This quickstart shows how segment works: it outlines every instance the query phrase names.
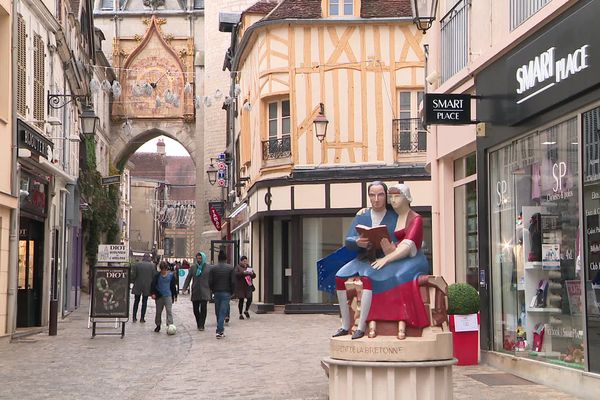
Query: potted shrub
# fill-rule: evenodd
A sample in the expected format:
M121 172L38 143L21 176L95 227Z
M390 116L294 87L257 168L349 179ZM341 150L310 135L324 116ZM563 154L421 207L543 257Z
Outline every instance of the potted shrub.
M448 286L448 311L450 323L450 329L453 335L453 347L454 357L458 359L458 365L478 365L479 336L479 318L480 302L479 295L476 289L470 285L465 283L455 283Z

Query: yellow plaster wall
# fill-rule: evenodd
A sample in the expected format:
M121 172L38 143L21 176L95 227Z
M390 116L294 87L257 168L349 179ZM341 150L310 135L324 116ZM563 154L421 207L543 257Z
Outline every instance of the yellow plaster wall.
M330 202L331 208L353 208L362 206L362 187L361 183L342 183L338 184L330 184Z

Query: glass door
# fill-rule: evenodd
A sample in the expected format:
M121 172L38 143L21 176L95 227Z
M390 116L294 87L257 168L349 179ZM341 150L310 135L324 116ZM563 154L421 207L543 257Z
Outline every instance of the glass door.
M291 221L277 219L273 221L273 296L274 304L286 304L291 302L292 284L291 249Z

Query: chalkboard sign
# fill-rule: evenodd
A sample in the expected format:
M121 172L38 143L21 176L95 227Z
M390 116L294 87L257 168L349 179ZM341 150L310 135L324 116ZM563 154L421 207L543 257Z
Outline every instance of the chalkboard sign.
M130 268L122 266L114 267L103 267L95 266L93 272L93 282L92 293L91 318L129 318L129 297Z

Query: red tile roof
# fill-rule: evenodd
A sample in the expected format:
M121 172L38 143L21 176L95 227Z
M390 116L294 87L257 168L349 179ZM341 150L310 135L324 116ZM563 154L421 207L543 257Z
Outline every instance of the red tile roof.
M256 3L244 11L243 14L253 13L256 14L263 14L265 15L272 11L278 4L278 0L261 0Z
M410 4L410 0L362 0L361 17L364 18L387 17L412 17L412 9Z
M280 5L271 12L264 20L292 19L318 19L322 17L321 0L283 0ZM386 18L409 17L413 16L410 4L410 0L361 0L361 18Z

